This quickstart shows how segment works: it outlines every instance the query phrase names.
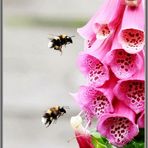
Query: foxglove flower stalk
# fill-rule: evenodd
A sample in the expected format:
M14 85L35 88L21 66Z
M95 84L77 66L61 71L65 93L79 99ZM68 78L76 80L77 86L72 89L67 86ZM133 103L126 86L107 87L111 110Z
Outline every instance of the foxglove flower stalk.
M144 35L144 0L106 0L103 6L90 20L84 27L78 29L78 33L85 39L85 44L84 51L79 54L77 63L80 70L87 80L87 84L81 86L77 93L73 94L72 95L80 107L83 112L87 115L87 119L89 122L93 122L93 117L97 118L97 131L103 136L113 145L119 147L124 147L136 137L139 133L139 128L144 128L145 97L144 86L144 61L145 55L144 46L145 42ZM85 147L87 147L87 143Z
M137 135L139 130L137 125L135 123L135 118L136 116L134 112L129 108L123 104L123 103L116 100L115 104L114 105L114 113L112 114L108 113L101 116L97 126L98 131L109 140L110 143L119 147L122 147L130 141Z

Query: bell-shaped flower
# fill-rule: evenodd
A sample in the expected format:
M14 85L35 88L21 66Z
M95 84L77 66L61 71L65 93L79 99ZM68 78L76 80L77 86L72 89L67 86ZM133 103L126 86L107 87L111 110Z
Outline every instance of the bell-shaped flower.
M94 30L96 34L96 38L99 39L105 39L109 37L114 31L115 33L115 31L117 27L121 22L123 14L125 7L125 6L122 1L123 0L108 0L106 5L99 14L94 20Z
M126 79L132 77L136 72L140 70L143 65L143 60L140 54L131 54L126 52L121 46L118 41L116 37L115 37L113 42L114 42L112 46L112 50L109 52L107 54L104 60L110 67L112 71L116 76L117 78L122 79Z
M100 8L99 9L96 13L84 27L80 28L77 30L80 35L87 41L84 42L88 45L86 47L90 48L95 41L98 40L99 40L100 44L107 38L112 34L114 33L118 24L120 24L123 14L125 7L125 6L121 0L106 0L102 7ZM113 15L110 15L111 14Z
M114 89L114 93L117 97L117 98L123 102L128 106L134 111L138 114L139 113L144 110L145 97L144 84L144 80L132 79L133 80L127 79L129 80L119 81L118 83Z
M140 128L144 128L144 114L145 116L144 112L143 110L138 118L137 123L139 127Z
M139 3L141 4L139 6L134 8L128 7L126 7L123 18L121 28L119 35L119 40L121 44L123 49L127 51L127 52L132 54L137 53L142 50L143 50L145 42L144 39L144 12L143 3Z
M80 70L86 77L88 81L89 85L93 85L94 87L98 87L103 85L109 78L109 71L106 65L102 63L99 59L89 54L83 52L82 54L81 52L78 58L78 66Z
M76 101L80 106L84 112L88 112L86 113L91 114L94 116L98 118L103 114L109 112L113 112L112 102L113 100L113 94L111 89L109 90L101 88L97 89L94 88L90 86L81 86L79 90L76 94L73 94L73 96Z
M116 146L121 147L122 147L129 142L137 135L139 131L138 127L135 123L135 113L129 108L123 104L123 103L116 100L114 103L114 113L109 113L103 114L100 118L98 122L97 129L100 134L108 139L110 143Z

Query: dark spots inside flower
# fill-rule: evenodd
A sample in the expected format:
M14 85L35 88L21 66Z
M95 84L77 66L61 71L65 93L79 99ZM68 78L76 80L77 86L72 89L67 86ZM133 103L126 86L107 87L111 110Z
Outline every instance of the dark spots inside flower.
M126 131L122 130L121 129L121 133L124 133Z
M133 81L133 82L128 84L128 81L127 84L126 83L125 87L128 87L127 96L129 100L132 104L132 107L142 107L141 101L142 103L144 100L144 83L141 82L137 80L138 81Z
M119 121L119 125L121 125L123 123Z
M138 103L140 100L140 98L137 98Z
M122 124L121 127L124 128L124 124Z
M128 121L127 119L125 122L126 124L130 122Z
M114 127L114 125L112 125L111 128L112 130Z
M110 35L110 30L107 24L104 24L100 25L100 27L98 29L97 35L96 33L97 38L106 37L104 38L108 37L109 33Z
M123 30L121 35L122 37L122 41L125 43L127 48L132 47L134 47L136 51L137 47L138 49L140 45L144 43L144 35L143 31L134 29L125 29L127 30Z
M122 51L121 52L120 50L119 55L122 55Z
M115 133L112 129L111 131L111 134Z
M123 59L119 61L121 61L122 64L124 61Z
M94 104L96 104L96 101L94 101Z
M91 40L87 40L87 47L90 48L91 48L91 47L95 41L96 39L94 36Z

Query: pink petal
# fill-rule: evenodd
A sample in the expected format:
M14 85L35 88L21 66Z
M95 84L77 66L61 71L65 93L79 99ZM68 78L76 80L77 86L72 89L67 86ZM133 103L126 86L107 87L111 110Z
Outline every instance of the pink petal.
M96 89L90 86L81 86L78 92L76 93L75 98L78 103L85 112L86 112L86 110L89 115L92 114L98 118L101 115L107 112L113 112L112 102L113 98L113 94L111 90L103 89L99 88L101 89Z
M116 30L116 26L121 22L122 17L125 7L125 6L121 0L106 0L104 4L95 14L90 20L84 27L78 29L77 32L86 40L85 43L85 47L90 48L96 40L99 40L100 44L107 38ZM113 15L110 15L111 14Z
M145 116L144 112L144 110L140 115L137 122L139 127L140 128L144 128L144 114Z
M94 147L91 140L91 135L83 133L81 133L77 131L76 130L75 134L77 141L79 145L79 148L94 148Z
M140 7L133 8L127 7L125 10L122 22L121 30L119 34L119 40L122 45L122 48L128 52L129 53L133 54L138 52L142 50L144 46L144 11L142 3L138 6Z
M128 6L132 7L136 7L140 4L142 0L125 0L125 2Z
M115 112L111 114L112 113L107 113L101 116L99 122L98 120L98 124L97 128L100 133L101 134L106 137L109 141L111 143L116 146L121 147L122 147L129 142L137 135L139 131L137 126L135 123L135 114L131 109L126 106L121 102L116 101L114 105L115 109Z
M85 53L87 53L95 57L101 61L103 62L103 60L106 55L111 49L112 44L114 36L115 35L111 35L110 37L105 40L101 42L100 40L96 40L91 47L87 50L85 50Z
M105 58L106 63L108 64L113 72L116 76L117 78L121 79L125 79L129 78L135 74L138 70L140 70L143 65L143 61L140 55L138 54L130 54L126 52L122 49L118 48L120 49L116 49L109 52Z
M97 87L98 87L104 84L109 78L109 72L107 66L103 64L100 60L93 56L85 53L81 53L78 58L78 65L81 72L87 77L89 84L94 86Z
M125 7L125 6L121 0L108 0L107 4L106 5L99 15L95 18L94 25L94 30L97 35L97 38L102 39L104 39L108 37L115 31L117 26L120 24L123 14Z
M118 99L125 103L128 106L134 111L137 113L138 113L144 110L145 95L144 88L144 80L132 79L134 80L131 80L119 81L115 88L114 87L114 92Z
M81 28L78 28L77 31L84 39L92 41L91 40L97 37L96 36L96 35L94 31L92 26L93 26L95 19L96 18L100 15L102 15L102 11L105 9L106 9L107 6L110 1L111 0L106 0L104 4L103 3L102 7L97 10L97 11L89 21L86 25Z
M141 57L142 58L143 64L141 62L141 68L133 75L132 79L136 79L143 80L145 79L145 64L144 66L145 62L144 64L145 57L144 53L145 55L144 50L142 50L142 51L138 53Z

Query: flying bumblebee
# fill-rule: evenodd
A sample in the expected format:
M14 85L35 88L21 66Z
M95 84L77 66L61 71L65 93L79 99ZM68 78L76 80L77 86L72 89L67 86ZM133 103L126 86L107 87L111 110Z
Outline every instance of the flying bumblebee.
M68 44L72 44L73 43L72 38L73 37L75 36L70 36L72 37L62 34L62 35L56 36L52 36L52 38L49 34L48 37L49 35L48 40L49 38L48 48L53 48L55 50L59 50L62 54L62 48L64 44L66 46Z
M66 109L65 108L69 109L68 108L70 107L66 107L54 106L56 107L52 107L47 110L42 117L42 123L47 127L53 122L51 121L56 121L59 117L66 113Z

